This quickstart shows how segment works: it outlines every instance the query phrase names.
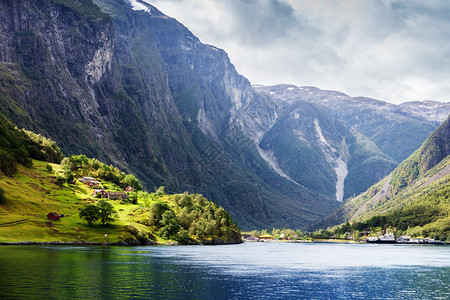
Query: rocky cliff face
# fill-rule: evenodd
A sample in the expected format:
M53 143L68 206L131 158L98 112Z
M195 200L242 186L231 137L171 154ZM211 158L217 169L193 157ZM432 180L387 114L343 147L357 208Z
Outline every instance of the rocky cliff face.
M2 111L20 125L39 130L53 136L67 148L75 147L93 155L100 154L95 148L85 149L88 140L96 140L111 144L113 134L107 129L110 123L106 118L102 118L102 104L93 91L92 83L96 83L111 69L114 31L110 18L91 3L86 5L90 13L71 8L62 2L42 1L2 1L1 5L0 57L2 73ZM78 21L82 18L83 22Z
M278 172L291 180L308 188L319 192L338 201L342 201L351 196L356 195L364 191L371 185L389 173L397 165L395 161L379 149L376 145L341 118L322 105L312 101L307 97L298 97L297 89L301 91L305 88L297 88L293 86L282 85L272 87L254 86L261 97L268 97L277 108L277 118L273 119L270 129L265 132L259 143L263 158L267 157ZM303 94L312 95L315 88L309 88L309 91L303 91Z

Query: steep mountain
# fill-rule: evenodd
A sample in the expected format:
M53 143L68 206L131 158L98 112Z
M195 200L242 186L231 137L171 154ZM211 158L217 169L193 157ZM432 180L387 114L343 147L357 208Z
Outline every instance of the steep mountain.
M449 203L450 189L450 117L436 129L417 151L399 165L391 174L359 196L349 200L318 226L332 225L347 221L366 221L372 217L372 222L378 221L380 216L386 216L393 226L397 227L401 230L411 230L415 226L420 226L414 231L429 231L426 236L432 231L439 235L434 231L450 232L450 207Z
M341 201L351 196L359 194L393 170L397 164L395 160L382 152L372 141L327 108L317 103L299 97L295 91L296 87L283 85L272 87L266 87L258 85L254 87L259 93L260 97L267 97L277 109L277 114L273 121L270 129L266 130L257 141L261 155L281 175L309 188Z
M91 1L47 0L40 2L22 0L0 2L0 112L19 126L34 130L57 141L66 155L81 153L100 159L136 174L148 189L164 186L170 192L188 191L203 194L226 208L242 228L278 226L302 227L326 215L338 204L333 198L319 195L278 175L260 156L253 138L269 127L277 110L269 109L270 101L256 94L248 81L237 73L224 51L201 43L188 29L151 6L145 11L133 11L130 5L121 0L97 0L94 5Z
M259 143L261 155L274 163L278 172L291 180L334 199L341 201L354 194L358 194L368 188L375 180L383 177L395 167L395 162L357 134L353 134L350 129L327 110L314 104L303 101L297 101L284 108L283 112L278 118L275 123L264 135Z
M258 92L267 94L283 102L291 103L301 100L311 102L327 108L333 112L340 120L345 122L374 142L381 151L399 163L405 159L417 149L434 129L450 115L450 104L430 101L410 102L398 105L368 98L358 97L354 98L340 92L321 90L314 87L299 87L291 85L259 86L254 86Z

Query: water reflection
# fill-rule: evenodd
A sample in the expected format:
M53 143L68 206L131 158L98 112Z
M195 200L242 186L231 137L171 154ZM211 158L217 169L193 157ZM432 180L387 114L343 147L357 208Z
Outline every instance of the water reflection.
M255 243L241 245L219 246L138 247L134 248L112 247L68 247L12 246L0 247L0 298L43 299L118 299L191 298L199 299L271 298L360 299L434 299L450 299L450 251L448 247L429 246L306 244Z

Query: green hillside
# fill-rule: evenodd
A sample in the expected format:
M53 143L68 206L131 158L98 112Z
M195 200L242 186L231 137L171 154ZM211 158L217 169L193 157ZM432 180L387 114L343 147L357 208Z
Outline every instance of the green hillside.
M72 156L64 159L60 150L54 142L39 135L18 129L0 115L0 242L22 242L111 243L142 244L176 242L184 244L197 243L240 243L240 232L230 215L221 207L198 194L186 194L166 195L162 186L154 194L143 191L141 185L134 175L126 174L114 166L105 164L96 159L89 159L83 155ZM64 216L58 220L48 220L47 215L54 212ZM89 210L94 212L89 225L86 218L79 218ZM101 219L99 212L106 207L111 211ZM86 177L92 178L86 182Z
M333 214L318 226L337 224L343 222L353 222L354 229L360 230L370 227L380 227L384 228L391 227L396 230L398 235L403 234L415 236L428 236L446 240L450 240L450 129L449 118L440 127L435 130L419 149L397 167L391 174L359 196L346 202Z
M201 196L184 194L166 195L161 187L155 194L142 191L128 193L129 200L107 200L114 208L117 213L116 220L104 227L100 221L94 222L92 226L79 217L79 212L87 205L95 205L104 199L93 197L93 189L84 183L77 181L73 184L58 185L54 171L63 177L63 166L56 164L33 160L33 167L18 166L18 172L10 177L4 175L0 176L0 188L4 191L3 196L5 200L0 207L0 242L16 242L31 241L35 242L102 243L106 242L113 243L139 244L176 242L181 243L235 243L240 241L240 233L236 225L225 210ZM110 191L119 191L123 189L111 181L100 180L100 186ZM56 212L65 215L58 221L47 220L48 212ZM160 215L155 214L159 209ZM50 165L52 172L48 171ZM80 170L74 174L79 174Z

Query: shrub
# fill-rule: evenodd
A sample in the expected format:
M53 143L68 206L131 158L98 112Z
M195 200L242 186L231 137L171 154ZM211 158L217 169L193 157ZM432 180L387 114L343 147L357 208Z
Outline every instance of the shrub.
M0 187L0 204L5 204L6 200L5 194L4 190Z
M10 176L14 175L17 170L16 163L15 159L9 153L5 151L0 149L0 169L5 175Z
M56 178L56 184L60 186L61 186L66 182L66 178L64 176L58 175Z

